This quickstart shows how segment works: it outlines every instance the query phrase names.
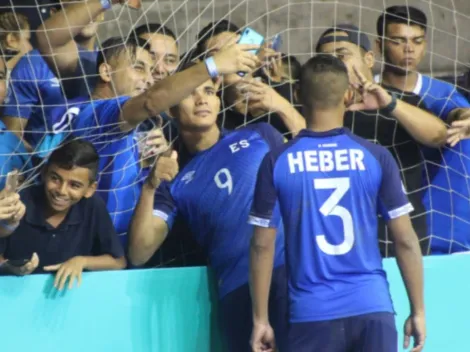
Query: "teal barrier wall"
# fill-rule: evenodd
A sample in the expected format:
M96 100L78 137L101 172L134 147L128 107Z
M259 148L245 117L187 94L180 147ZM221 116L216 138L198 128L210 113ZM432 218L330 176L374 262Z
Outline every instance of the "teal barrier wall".
M85 274L81 288L59 294L52 286L52 276L39 275L26 278L0 277L0 347L1 351L34 352L191 352L222 352L221 342L216 328L214 301L206 268L140 270ZM470 256L459 256L433 257L425 258L426 299L428 322L428 337L425 352L470 351L469 335L470 331ZM409 309L403 285L395 262L387 260L385 264L397 313L397 325L400 332Z

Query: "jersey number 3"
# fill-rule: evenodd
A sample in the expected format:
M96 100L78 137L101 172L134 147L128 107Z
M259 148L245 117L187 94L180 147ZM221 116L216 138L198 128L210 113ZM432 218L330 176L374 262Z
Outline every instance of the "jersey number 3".
M331 255L343 255L349 252L352 248L354 244L354 231L351 213L345 208L339 205L338 204L344 195L346 194L350 187L350 179L346 177L341 178L334 178L314 179L314 188L319 190L322 189L324 190L333 189L332 194L328 197L319 210L323 216L337 216L342 220L343 226L344 239L342 243L337 245L333 245L328 242L325 235L316 235L316 241L320 249L325 253Z

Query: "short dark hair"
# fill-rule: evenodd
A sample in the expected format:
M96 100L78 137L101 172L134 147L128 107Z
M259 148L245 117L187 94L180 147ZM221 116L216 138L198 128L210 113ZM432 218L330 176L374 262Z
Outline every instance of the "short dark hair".
M427 27L427 18L424 12L417 8L410 6L391 6L386 9L379 17L377 21L377 33L379 37L383 37L386 31L387 25L395 23L398 24L416 25L426 31Z
M324 54L318 54L306 62L302 68L300 78L300 98L303 105L310 108L315 108L326 109L336 107L340 104L349 86L349 80L347 68L341 60L332 55Z
M197 54L202 55L206 51L205 46L206 42L211 38L221 33L226 32L239 33L240 29L237 25L227 20L221 20L216 22L212 22L208 24L198 33L197 38Z
M88 141L81 139L67 139L64 143L52 152L47 161L47 167L54 165L66 170L70 170L76 167L86 168L89 170L90 182L92 183L97 180L99 164L99 156L93 144Z
M135 35L138 37L145 34L160 34L172 37L173 39L177 40L177 38L173 31L164 25L157 23L146 23L134 29Z
M99 50L98 54L96 68L98 74L99 72L99 68L103 63L107 63L116 58L120 55L127 50L134 60L138 48L142 48L146 50L150 50L149 44L144 40L140 38L130 38L124 39L120 37L113 37L104 41L101 46L101 50Z
M290 76L293 80L298 80L301 72L302 66L296 57L292 55L282 56L282 63L287 65L289 66Z

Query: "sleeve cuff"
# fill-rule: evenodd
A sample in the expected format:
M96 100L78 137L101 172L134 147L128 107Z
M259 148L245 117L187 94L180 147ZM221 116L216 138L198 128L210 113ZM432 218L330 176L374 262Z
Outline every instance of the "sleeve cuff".
M153 215L162 219L166 222L168 222L169 218L169 215L166 213L160 210L156 209L153 210Z
M273 227L274 226L270 226L270 220L268 219L262 218L252 215L250 215L248 219L248 223L255 226L267 228Z
M388 215L390 219L394 219L407 214L411 213L414 209L410 202L398 208L392 210L388 212Z

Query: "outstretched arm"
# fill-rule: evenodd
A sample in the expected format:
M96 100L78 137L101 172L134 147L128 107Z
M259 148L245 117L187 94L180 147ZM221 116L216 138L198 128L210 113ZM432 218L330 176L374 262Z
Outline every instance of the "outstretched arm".
M79 64L79 54L77 45L74 39L84 28L94 21L108 8L113 4L120 2L116 0L109 1L109 7L107 5L103 6L104 1L98 0L88 0L69 4L63 10L54 14L49 18L38 28L37 35L38 49L41 53L51 69L57 77L61 78L70 76L75 72Z
M145 120L153 116L156 116L172 107L188 96L200 85L211 78L208 72L205 62L201 62L186 70L179 72L156 83L144 93L127 101L122 110L121 120L126 123L121 125L123 130L132 129ZM219 75L224 75L238 72L240 71L249 72L255 69L258 61L255 55L248 51L256 49L260 46L252 45L233 44L214 55L213 59Z

